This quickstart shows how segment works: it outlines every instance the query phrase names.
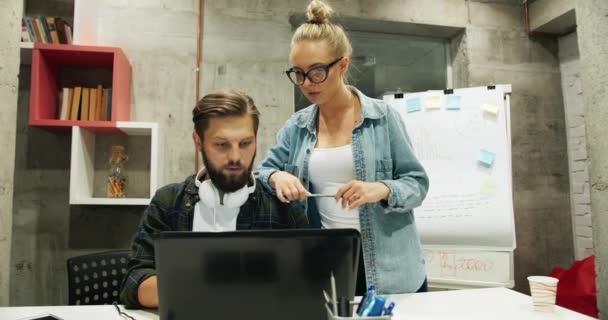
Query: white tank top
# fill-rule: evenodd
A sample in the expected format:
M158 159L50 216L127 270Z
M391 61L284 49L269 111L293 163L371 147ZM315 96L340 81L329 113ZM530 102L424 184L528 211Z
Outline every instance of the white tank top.
M352 152L352 145L348 145L332 148L315 148L312 153L309 161L309 177L311 184L311 193L335 194L339 188L351 180L355 179L354 172L354 162ZM324 229L345 228L351 228L360 230L359 213L358 208L354 209L343 209L340 203L333 198L315 198L320 215L322 225Z

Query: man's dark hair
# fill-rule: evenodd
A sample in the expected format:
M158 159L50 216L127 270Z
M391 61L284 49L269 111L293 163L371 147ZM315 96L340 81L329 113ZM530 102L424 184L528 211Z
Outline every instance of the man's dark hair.
M247 95L232 90L228 91L220 91L212 93L206 95L197 103L192 112L195 131L203 141L204 133L208 127L210 119L215 118L250 115L253 121L254 131L255 136L257 136L259 121L259 112L256 107L252 98Z

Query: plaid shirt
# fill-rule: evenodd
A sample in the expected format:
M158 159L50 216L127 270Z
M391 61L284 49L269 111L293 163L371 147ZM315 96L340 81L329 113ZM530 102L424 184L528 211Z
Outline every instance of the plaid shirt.
M128 308L141 308L137 296L139 284L149 277L156 275L153 239L163 231L192 231L195 204L199 201L198 190L194 183L195 175L189 177L182 183L168 185L158 190L145 211L132 244L131 253L128 262L128 271L121 285L120 301ZM305 228L309 226L307 217L303 207L295 201L290 204L283 204L264 190L260 183L256 183L256 189L241 207L237 219L236 230Z

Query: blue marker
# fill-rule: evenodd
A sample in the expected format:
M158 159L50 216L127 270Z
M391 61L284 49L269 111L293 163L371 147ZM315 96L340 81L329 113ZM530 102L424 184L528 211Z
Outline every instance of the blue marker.
M376 289L375 285L370 285L370 287L361 300L356 312L359 316L362 316L363 311L371 304L372 304L375 298L375 289Z
M376 296L372 304L371 304L362 312L362 316L366 316L370 317L379 316L381 315L384 309L384 306L386 302L386 298L381 296Z
M392 315L392 312L395 306L395 304L396 303L392 302L388 305L389 306L385 308L383 316L384 315Z

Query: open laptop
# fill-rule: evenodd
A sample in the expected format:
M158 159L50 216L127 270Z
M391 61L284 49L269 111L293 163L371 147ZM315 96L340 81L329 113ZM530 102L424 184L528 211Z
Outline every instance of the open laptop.
M359 232L353 229L333 229L329 230L284 230L242 231L218 233L196 232L163 232L155 241L156 268L158 275L159 311L161 320L219 319L310 320L326 318L324 306L323 289L331 295L330 272L335 273L337 296L345 296L351 301L354 296L360 241Z

